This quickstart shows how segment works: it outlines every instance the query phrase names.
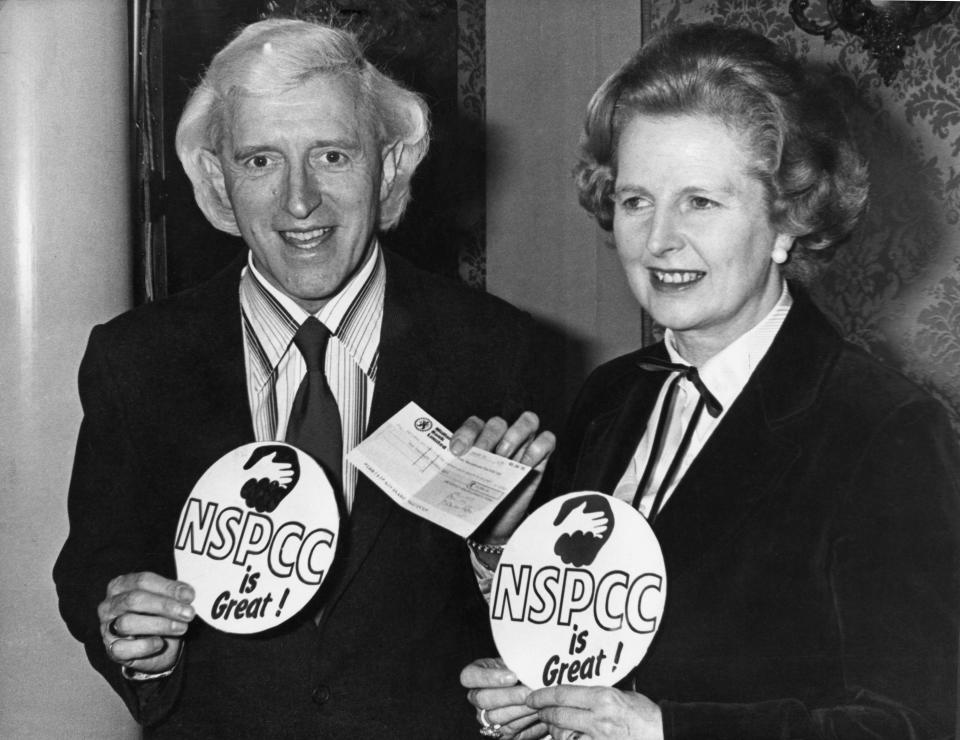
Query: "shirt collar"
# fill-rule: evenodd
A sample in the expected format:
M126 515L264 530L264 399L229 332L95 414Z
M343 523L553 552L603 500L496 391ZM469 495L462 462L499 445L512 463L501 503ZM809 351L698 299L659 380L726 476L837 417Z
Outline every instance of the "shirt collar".
M761 321L699 367L698 372L702 380L725 409L734 401L746 384L757 365L769 349L794 301L785 280L780 296L776 304ZM679 353L672 330L666 329L664 335L665 346L672 362L690 364Z
M383 307L385 275L382 251L377 241L361 267L338 292L313 315L329 329L331 336L341 342L364 373L372 377L375 369ZM241 279L241 305L245 317L263 349L265 363L274 370L291 346L294 334L310 314L287 295L271 284L254 265L251 251Z

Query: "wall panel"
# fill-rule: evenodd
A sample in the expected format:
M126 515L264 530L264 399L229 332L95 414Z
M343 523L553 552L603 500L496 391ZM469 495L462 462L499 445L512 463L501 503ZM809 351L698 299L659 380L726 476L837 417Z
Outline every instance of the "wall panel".
M639 0L487 0L487 289L529 311L554 331L548 357L544 357L545 381L560 375L556 411L562 411L588 370L602 361L641 345L641 312L629 292L608 238L578 205L571 175L587 102L599 83L641 45L641 4Z
M88 664L81 645L70 637L57 612L51 568L66 534L66 493L80 412L76 391L76 372L90 327L130 305L126 6L115 0L9 0L0 3L0 220L0 342L5 350L0 355L0 507L0 591L3 595L0 628L0 738L129 738L138 734L122 703Z

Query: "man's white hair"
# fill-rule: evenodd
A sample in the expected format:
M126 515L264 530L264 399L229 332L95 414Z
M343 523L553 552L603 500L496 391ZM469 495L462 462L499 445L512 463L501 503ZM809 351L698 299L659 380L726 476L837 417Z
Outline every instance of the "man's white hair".
M313 22L288 19L269 19L247 26L213 58L201 81L192 93L181 116L176 135L176 151L185 171L192 181L197 202L216 226L223 222L208 212L209 203L218 201L213 186L201 161L203 151L217 153L224 142L233 109L240 97L274 95L298 86L317 74L339 75L353 81L357 94L357 108L380 147L401 144L396 174L390 193L380 206L379 228L385 231L398 223L410 199L410 180L429 147L429 112L424 100L378 70L366 60L359 42L352 33Z

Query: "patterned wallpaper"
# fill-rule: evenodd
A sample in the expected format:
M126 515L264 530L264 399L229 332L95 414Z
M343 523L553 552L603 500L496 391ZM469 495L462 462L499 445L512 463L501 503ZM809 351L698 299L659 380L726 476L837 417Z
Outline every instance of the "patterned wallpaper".
M652 0L652 31L674 24L707 21L748 27L789 48L797 56L826 70L853 123L871 167L871 205L866 219L852 239L838 249L836 256L813 289L815 299L851 341L864 347L926 388L951 410L960 436L960 10L955 10L937 25L919 32L915 46L907 49L905 68L889 87L884 85L869 54L863 51L858 38L836 31L829 42L798 30L788 13L786 0ZM808 15L824 21L822 2L813 1Z

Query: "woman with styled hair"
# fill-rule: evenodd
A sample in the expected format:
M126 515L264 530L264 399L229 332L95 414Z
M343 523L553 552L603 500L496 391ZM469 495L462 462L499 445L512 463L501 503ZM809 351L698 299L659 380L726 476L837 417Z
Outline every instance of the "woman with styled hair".
M841 111L805 69L770 41L745 29L700 25L676 28L657 37L603 83L590 102L576 179L582 204L612 236L632 291L644 310L665 330L663 341L600 366L585 382L552 459L550 494L593 489L632 503L650 521L663 549L668 580L665 608L656 637L642 663L616 687L553 686L531 692L500 659L482 659L465 668L461 677L486 737L603 740L607 738L952 738L956 712L960 455L945 410L924 392L842 339L811 301L804 288L820 262L849 237L867 202L867 172Z

